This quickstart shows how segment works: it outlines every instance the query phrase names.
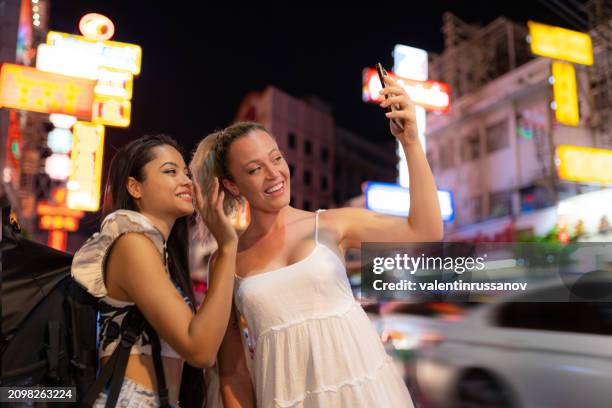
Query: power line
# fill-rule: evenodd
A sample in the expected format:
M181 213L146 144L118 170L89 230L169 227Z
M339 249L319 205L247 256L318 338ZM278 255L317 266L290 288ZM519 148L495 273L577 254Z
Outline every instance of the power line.
M560 7L556 7L547 0L539 0L542 4L548 8L560 17L569 22L573 26L581 31L584 31L588 29L588 24L580 19L582 18L574 19L571 14L567 15L560 10Z
M563 10L570 16L580 23L584 28L584 29L588 29L589 24L587 20L584 18L580 16L573 10L568 6L562 3L561 0L549 0L553 3L556 4L559 8Z

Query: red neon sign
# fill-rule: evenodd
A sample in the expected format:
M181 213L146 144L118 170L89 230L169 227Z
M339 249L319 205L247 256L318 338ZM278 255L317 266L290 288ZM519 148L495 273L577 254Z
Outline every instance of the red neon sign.
M414 103L423 107L428 111L433 111L447 113L450 109L451 94L449 85L445 83L436 81L418 81L400 77L390 72L389 73L392 77L398 81L400 85L404 88ZM383 101L379 93L382 88L375 68L366 68L363 72L363 82L362 95L364 102L379 103Z

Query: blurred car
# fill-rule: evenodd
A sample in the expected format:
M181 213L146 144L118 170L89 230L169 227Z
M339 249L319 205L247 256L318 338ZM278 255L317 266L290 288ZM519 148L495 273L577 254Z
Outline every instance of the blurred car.
M462 320L465 314L465 306L461 305L439 302L429 302L411 303L395 301L369 304L363 306L385 346L388 353L393 358L397 368L402 375L406 383L410 383L414 378L414 359L416 351L438 325L451 322L458 322Z
M426 406L439 408L456 407L549 407L559 408L572 407L607 408L612 406L612 303L597 302L549 303L521 302L521 296L530 295L529 299L544 299L559 288L560 284L544 286L532 291L478 307L461 324L438 326L429 336L430 341L419 352L416 363L417 382L427 401ZM612 281L601 282L597 287L601 290L607 284L608 290L612 294Z

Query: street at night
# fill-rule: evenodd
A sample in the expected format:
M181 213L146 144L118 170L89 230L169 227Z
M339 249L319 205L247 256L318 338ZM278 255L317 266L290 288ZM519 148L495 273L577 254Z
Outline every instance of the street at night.
M0 0L0 162L2 217L0 284L2 304L0 399L1 406L168 407L352 408L356 407L457 408L608 408L612 385L612 34L611 0L542 0L531 2L432 1L418 7L314 8L206 8L197 3L33 0Z

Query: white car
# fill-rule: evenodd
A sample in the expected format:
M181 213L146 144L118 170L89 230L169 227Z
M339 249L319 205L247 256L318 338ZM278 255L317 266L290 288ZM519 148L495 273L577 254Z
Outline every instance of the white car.
M432 333L430 345L421 349L417 357L416 372L418 385L426 399L428 408L467 407L587 408L612 408L612 303L595 302L587 303L520 303L520 295L477 307L461 324L441 325ZM549 291L557 291L560 286L548 285L522 295L535 299L544 299ZM612 282L607 281L601 285L608 285L608 292L612 292Z

